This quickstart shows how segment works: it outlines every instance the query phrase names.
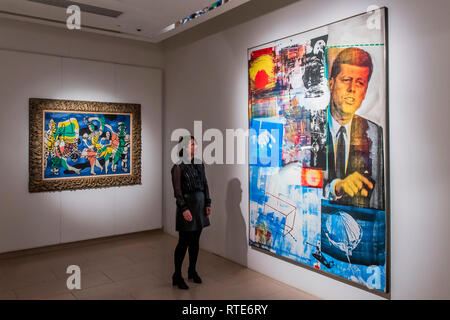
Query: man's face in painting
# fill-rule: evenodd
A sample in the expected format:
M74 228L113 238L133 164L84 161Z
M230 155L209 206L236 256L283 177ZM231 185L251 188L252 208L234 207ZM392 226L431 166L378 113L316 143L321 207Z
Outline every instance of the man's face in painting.
M331 106L333 114L338 113L336 114L347 116L353 115L360 107L365 97L368 85L370 71L368 67L365 67L347 64L342 64L340 72L335 78L331 78L329 82L332 100Z

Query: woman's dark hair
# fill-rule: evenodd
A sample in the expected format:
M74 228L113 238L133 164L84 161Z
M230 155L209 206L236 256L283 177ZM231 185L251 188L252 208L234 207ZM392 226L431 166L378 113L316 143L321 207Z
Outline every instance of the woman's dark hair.
M185 149L183 148L187 146L187 142L186 142L182 144L183 140L189 136L181 136L179 139L178 143L179 145L179 149L180 149L178 154L180 158L182 158L184 154L183 150ZM189 144L191 140L195 140L193 141L196 142L195 138L192 134L190 137Z

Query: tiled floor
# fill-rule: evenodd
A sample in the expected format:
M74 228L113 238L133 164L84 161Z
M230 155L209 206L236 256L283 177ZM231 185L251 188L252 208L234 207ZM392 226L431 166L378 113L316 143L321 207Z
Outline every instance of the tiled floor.
M157 230L151 232L137 234L129 237L112 239L99 243L85 243L73 248L65 248L43 253L12 258L0 257L0 300L11 299L181 299L298 299L317 299L315 297L216 255L200 249L198 271L203 280L203 284L188 283L190 290L180 290L170 284L173 271L173 251L177 242L176 238ZM81 290L68 290L66 283L68 276L65 271L69 265L78 265L81 269ZM187 268L187 254L183 266Z

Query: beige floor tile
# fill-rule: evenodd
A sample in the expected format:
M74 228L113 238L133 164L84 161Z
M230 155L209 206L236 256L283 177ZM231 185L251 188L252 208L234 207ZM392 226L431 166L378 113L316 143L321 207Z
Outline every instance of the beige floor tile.
M21 274L19 271L6 274L3 274L0 278L0 287L4 290L18 289L26 287L31 285L53 280L57 279L55 276L49 269L48 271L38 270L33 273L29 272Z
M63 254L60 257L52 255L51 257L47 255L42 260L48 270L50 270L55 273L55 274L58 278L58 274L64 274L64 277L67 277L66 274L67 267L71 265L81 265L84 260L77 255L73 255Z
M33 257L28 257L9 259L3 260L1 261L2 265L2 271L1 275L6 276L13 276L17 274L24 274L28 275L38 273L36 272L48 271L51 264L51 262L41 258L38 256L31 256Z
M126 291L124 291L123 287L116 283L109 284L98 286L91 288L73 291L72 293L77 299L82 300L130 300L135 299Z
M218 283L214 280L206 276L202 276L203 284L197 284L187 279L187 273L185 276L185 280L189 287L189 290L181 290L176 287L172 286L171 276L165 278L152 275L143 277L134 278L117 282L119 284L126 290L130 292L136 299L150 300L157 299L165 300L180 299L213 299L209 296L214 293L214 289Z
M151 261L160 256L161 256L161 251L155 249L149 246L141 246L137 247L130 247L125 249L121 249L120 252L123 256L129 259L135 263L139 263L144 262Z
M81 290L112 283L112 280L101 272L95 272L86 275L82 273L81 276L81 289L73 289L71 290L67 288L67 274L65 278L60 278L31 285L18 289L14 290L19 300L20 299L48 299L53 300L60 296L63 298L69 294Z
M110 258L118 255L114 248L120 244L114 243L112 240L111 242L89 245L80 245L80 247L71 248L60 250L64 252L64 257L62 262L73 262L75 261L79 263L83 262L87 260L98 259ZM57 254L57 252L54 253Z
M139 299L147 299L143 297L146 297L149 292L153 292L154 290L159 289L163 287L170 287L171 285L170 279L163 279L156 277L152 275L147 275L145 276L137 277L124 280L117 282L125 291L131 294L134 298Z
M86 274L81 273L81 287L82 289L86 288L90 288L106 284L112 283L113 281L106 275L102 272L98 271Z
M77 261L78 260L74 260L69 263L63 263L55 264L50 267L51 270L58 278L63 277L67 277L66 273L68 265L77 265L81 270L82 274L88 274L108 268L112 268L126 266L130 266L134 264L131 260L125 257L121 256L97 257L92 256L92 257Z
M275 293L264 296L264 299L269 300L318 300L318 298L302 291L294 288L286 288L286 287L279 291L275 292Z
M151 265L155 262L147 262L145 263L141 263L130 265L102 269L102 272L115 282L131 278L139 277L152 274L152 270L153 266Z
M217 281L231 281L233 284L236 278L237 277L244 277L247 273L252 274L248 269L242 266L232 262L228 261L213 265L211 265L199 262L198 272L209 276ZM255 276L259 276L256 274L255 272Z
M231 261L213 253L208 252L204 250L200 250L198 259L198 263L202 265L205 265L213 267L213 266L224 263L230 263Z
M110 244L105 244L99 245L93 248L90 248L81 255L84 259L89 261L93 260L104 259L110 259L114 257L121 256L123 256L121 252L125 251L120 248L124 245L122 245L115 243L108 243Z
M210 252L200 250L197 265L197 271L203 280L203 284L195 284L187 279L187 270L189 263L189 256L187 251L183 265L183 275L190 289L182 290L172 286L172 275L174 271L173 256L178 238L159 231L152 233L147 233L116 239L109 239L104 242L92 244L82 244L76 247L61 249L39 254L0 260L0 299L48 299L52 300L67 299L184 299L220 300L273 299L292 300L315 299L317 298ZM66 273L68 265L78 265L81 269L82 290L68 290L65 283L70 275Z
M214 300L220 298L221 284L209 277L204 275L201 275L202 280L202 284L197 284L187 279L185 279L189 287L190 295L190 299L197 300Z
M95 273L99 273L101 269L97 266L91 266L81 263L70 263L72 264L68 264L56 265L51 267L51 270L55 275L57 279L66 279L71 275L67 273L67 270L68 266L72 265L76 265L80 267L82 278L82 280L84 276L89 275Z
M163 284L165 285L160 285L155 287L143 288L139 290L133 292L133 298L140 300L190 300L192 295L191 290L181 290L176 287L169 285Z
M211 271L204 274L209 276L215 280L221 283L229 286L237 284L244 283L247 281L263 277L262 275L249 269L241 267L237 268L225 268L222 270L219 269L218 272Z
M22 288L16 289L14 290L19 300L20 299L27 299L25 300L34 299L44 299L66 293L69 293L65 280L61 279L55 279L57 280L52 280L27 286Z
M75 296L70 293L64 293L66 294L62 294L54 296L49 297L44 300L76 300Z
M61 295L66 295L75 292L80 289L75 289L71 290L67 288L67 280L68 279L64 278L57 279L38 283L18 289L15 289L14 291L19 299L52 299ZM81 274L81 288L84 289L90 288L110 283L113 282L106 276L100 272L96 272L91 274L85 275Z
M13 290L4 290L0 289L0 300L16 300L17 298L17 297Z
M169 256L165 257L160 257L159 259L155 259L150 263L148 263L150 273L155 276L164 279L171 279L172 275L173 275L174 269L173 257ZM187 265L186 259L185 258L184 265Z
M156 287L162 285L168 285L171 283L166 279L162 279L153 275L148 274L142 276L126 279L119 281L115 282L118 284L128 291L132 290L136 288L145 287Z
M231 299L235 296L234 292L229 290L230 287L222 284L212 279L208 280L207 276L202 276L203 283L198 285L192 285L189 281L188 284L190 287L189 292L190 290L190 298L197 300L222 300Z
M283 289L283 287L272 281L268 281L264 279L258 278L250 279L242 283L231 285L221 282L219 286L223 289L218 293L218 299L243 300L257 300L262 299L269 294L273 294Z
M173 253L178 241L177 239L171 237L165 239L163 238L159 240L151 242L147 245L158 252L169 253Z
M116 256L102 257L95 256L88 259L84 262L84 265L90 267L97 267L100 269L106 267L111 267L129 265L133 264L133 261L123 256L118 255L114 255Z

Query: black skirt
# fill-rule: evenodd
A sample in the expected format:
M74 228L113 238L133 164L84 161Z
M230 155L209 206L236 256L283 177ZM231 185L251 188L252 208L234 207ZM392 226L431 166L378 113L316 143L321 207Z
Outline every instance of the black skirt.
M208 217L206 217L205 198L203 191L198 191L187 194L183 194L183 197L191 213L192 217L192 221L188 221L184 219L182 210L177 207L176 214L176 231L198 231L205 227L209 226L210 222Z

